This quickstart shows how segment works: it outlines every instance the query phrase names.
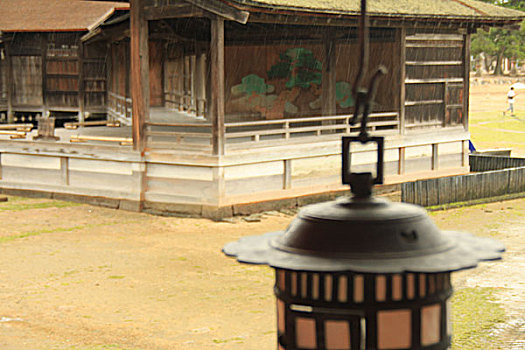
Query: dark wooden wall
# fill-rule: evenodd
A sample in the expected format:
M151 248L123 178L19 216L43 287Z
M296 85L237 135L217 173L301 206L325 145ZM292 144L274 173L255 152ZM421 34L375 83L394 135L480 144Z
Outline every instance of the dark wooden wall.
M399 43L396 43L392 37L388 40L382 41L374 41L370 42L370 53L368 74L365 78L364 82L369 82L372 76L379 65L383 65L387 68L388 72L379 82L374 104L373 109L374 112L386 112L397 111L399 104L399 84L400 76L397 62L400 48ZM336 65L337 73L337 81L342 81L349 82L353 85L357 75L358 69L358 55L359 45L355 42L351 42L339 41L337 47ZM342 108L339 104L337 114L348 114L353 113L353 109L349 108Z
M110 61L109 84L109 91L117 95L128 98L131 97L130 53L130 47L128 39L111 44L110 53L111 57L107 60ZM150 59L149 63L150 89L150 106L164 106L164 94L163 83L164 77L163 73L164 57L165 53L164 48L164 43L161 41L149 41L149 55Z
M107 54L105 45L93 45L84 47L80 40L81 33L13 33L6 44L6 51L9 56L12 80L10 88L13 112L22 111L35 111L104 112L106 104L106 62Z
M43 97L43 60L42 56L44 51L45 37L43 34L21 33L17 33L12 37L12 41L8 43L8 55L10 56L12 75L12 85L7 88L11 90L12 102L14 108L25 106L24 107L42 108L44 102Z
M125 40L111 44L111 56L110 73L109 71L110 78L109 91L115 94L125 97L130 97L130 73L129 69L130 65L130 58L129 54L130 50L129 41Z
M54 33L47 35L46 46L43 52L43 59L45 63L44 75L45 83L45 104L50 108L56 108L79 107L80 81L81 68L80 45L79 35L66 33Z
M457 34L440 34L411 32L406 38L406 77L405 81L406 91L405 116L407 127L431 127L461 125L466 122L465 102L468 94L468 83L465 79L465 40L463 35Z
M149 41L149 65L150 69L149 73L150 83L150 106L164 106L163 93L163 60L164 54L162 41Z
M187 73L185 75L185 63L184 65L185 58L184 45L177 43L169 43L166 48L166 54L164 70L164 89L166 106L171 108L180 109L184 109L187 87L185 87L185 81L184 77Z
M105 44L99 43L84 46L83 57L83 90L85 110L104 111L107 104L107 65L109 57L109 53Z

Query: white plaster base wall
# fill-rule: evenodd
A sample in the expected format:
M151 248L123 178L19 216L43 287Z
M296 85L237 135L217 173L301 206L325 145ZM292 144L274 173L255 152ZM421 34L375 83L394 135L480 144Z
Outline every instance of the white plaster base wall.
M55 197L90 202L90 197L112 201L112 206L135 210L147 210L159 213L177 213L215 217L214 210L219 216L235 214L234 206L255 204L270 201L289 200L296 197L348 190L341 183L341 139L334 138L327 140L317 140L307 143L294 143L232 151L221 157L172 152L151 151L142 155L127 148L44 142L12 141L0 141L0 187L5 191L27 191L45 194L51 194ZM408 136L388 136L385 145L385 183L390 184L416 179L468 173L468 144L469 134L460 128L424 134L420 133ZM377 155L372 147L352 144L352 170L359 171L373 170Z
M11 193L18 191L22 194L29 192L39 193L46 196L54 196L66 199L85 198L97 198L101 200L140 202L141 198L141 187L144 170L144 163L134 152L126 151L115 152L113 147L95 147L84 145L71 145L62 143L11 141L0 143L0 186L4 192Z

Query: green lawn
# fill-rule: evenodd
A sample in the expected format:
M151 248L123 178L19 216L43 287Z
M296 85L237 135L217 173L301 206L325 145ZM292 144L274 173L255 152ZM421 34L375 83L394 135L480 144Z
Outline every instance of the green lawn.
M470 123L469 128L471 135L471 139L477 149L480 150L498 148L512 148L512 156L525 157L525 111L519 110L514 118L508 115L503 115L502 111L478 112L474 112L470 113Z

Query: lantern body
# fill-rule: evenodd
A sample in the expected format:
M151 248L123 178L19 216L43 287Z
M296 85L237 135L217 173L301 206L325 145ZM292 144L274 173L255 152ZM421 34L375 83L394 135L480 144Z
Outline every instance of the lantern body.
M393 203L373 198L342 198L336 201L312 205L303 208L285 231L269 233L261 236L249 236L228 244L223 249L224 253L246 263L271 265L276 271L274 291L277 299L278 350L382 350L395 349L440 350L449 349L451 342L451 331L448 321L449 313L447 303L452 293L450 278L452 272L475 267L480 261L500 259L504 248L503 244L488 238L480 238L467 233L439 230L421 208L401 203Z
M331 350L372 349L446 349L450 347L451 334L448 319L448 311L447 302L452 293L450 281L450 273L413 273L379 274L344 272L333 273L276 269L275 293L277 301L277 314L278 348L283 350L322 349Z

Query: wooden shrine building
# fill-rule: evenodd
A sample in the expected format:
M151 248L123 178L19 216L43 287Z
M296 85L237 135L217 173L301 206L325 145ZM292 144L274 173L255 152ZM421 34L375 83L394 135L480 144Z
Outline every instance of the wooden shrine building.
M5 190L27 190L51 193L56 197L94 199L127 209L181 213L217 217L239 214L262 208L261 203L272 202L274 206L296 204L298 199L317 194L344 190L340 180L341 135L356 134L358 129L349 125L354 105L352 86L358 70L357 41L359 1L267 0L130 0L130 15L120 13L99 23L82 35L80 46L85 53L98 46L97 57L105 57L106 80L105 109L109 118L120 121L122 135L132 138L133 146L118 146L103 138L75 136L87 143L67 144L67 134L59 142L0 141L1 187ZM395 0L369 1L370 29L370 70L383 63L388 69L388 74L380 83L369 125L372 134L386 136L386 181L391 184L415 179L468 173L468 101L470 54L470 34L481 27L518 25L525 17L525 13L470 0L403 1L403 7ZM357 146L352 152L352 165L364 169L374 162L373 149Z
M81 37L102 23L123 12L129 13L129 5L125 3L66 0L51 1L45 0L1 0L0 5L0 112L4 121L12 122L33 121L35 115L45 115L62 113L77 114L82 121L87 114L106 114L106 48L94 45L90 46L82 45Z

